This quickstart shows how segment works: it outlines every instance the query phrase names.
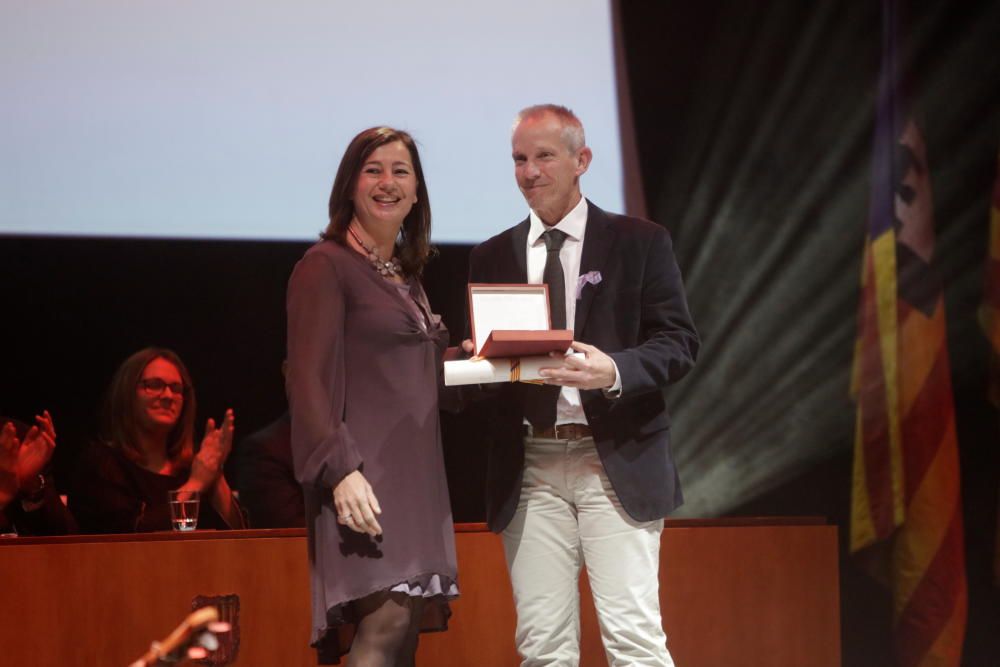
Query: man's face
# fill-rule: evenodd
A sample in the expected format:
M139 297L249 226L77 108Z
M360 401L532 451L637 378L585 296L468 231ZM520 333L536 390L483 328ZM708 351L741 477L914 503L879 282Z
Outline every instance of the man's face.
M512 152L517 183L531 209L547 224L554 225L566 215L580 200L579 178L588 168L591 157L590 149L585 147L572 152L564 140L561 121L554 114L545 113L526 118L519 123L512 136Z

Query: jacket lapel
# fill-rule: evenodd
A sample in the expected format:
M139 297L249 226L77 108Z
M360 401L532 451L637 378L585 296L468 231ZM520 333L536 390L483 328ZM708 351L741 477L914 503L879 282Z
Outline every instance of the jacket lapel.
M516 267L516 275L511 275L508 282L517 283L527 283L527 267L526 263L527 245L527 238L530 227L530 218L527 218L512 229L511 237L511 250L513 254L514 262L510 263L501 264L501 266Z
M582 277L592 272L600 274L605 266L615 240L615 231L608 215L588 200L588 218L582 251L579 276ZM576 308L574 327L574 339L581 340L591 305L598 290L604 287L604 283L594 284L584 283ZM572 289L575 295L578 285L567 285L567 290Z

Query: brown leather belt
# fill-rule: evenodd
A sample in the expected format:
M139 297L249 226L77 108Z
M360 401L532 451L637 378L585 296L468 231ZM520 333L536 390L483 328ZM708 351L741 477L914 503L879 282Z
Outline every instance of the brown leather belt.
M585 424L569 423L571 424L561 424L546 428L542 428L528 427L528 435L534 438L540 438L564 440L577 440L592 437L592 432L590 426Z

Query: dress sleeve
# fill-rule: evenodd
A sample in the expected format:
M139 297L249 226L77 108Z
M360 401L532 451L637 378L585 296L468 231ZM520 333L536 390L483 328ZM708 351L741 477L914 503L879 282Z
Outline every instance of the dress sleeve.
M307 253L296 266L290 279L287 293L288 343L286 389L290 405L292 451L296 478L304 486L333 488L348 474L362 467L362 459L343 419L345 411L345 297L342 283L332 260L320 252Z

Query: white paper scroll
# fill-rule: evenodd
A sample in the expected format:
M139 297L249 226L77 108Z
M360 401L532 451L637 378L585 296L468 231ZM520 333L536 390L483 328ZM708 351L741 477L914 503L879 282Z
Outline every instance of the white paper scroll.
M545 355L514 358L470 359L444 362L444 378L446 386L495 383L500 382L542 382L539 369L559 366L559 360ZM584 357L583 353L575 352L573 356Z

